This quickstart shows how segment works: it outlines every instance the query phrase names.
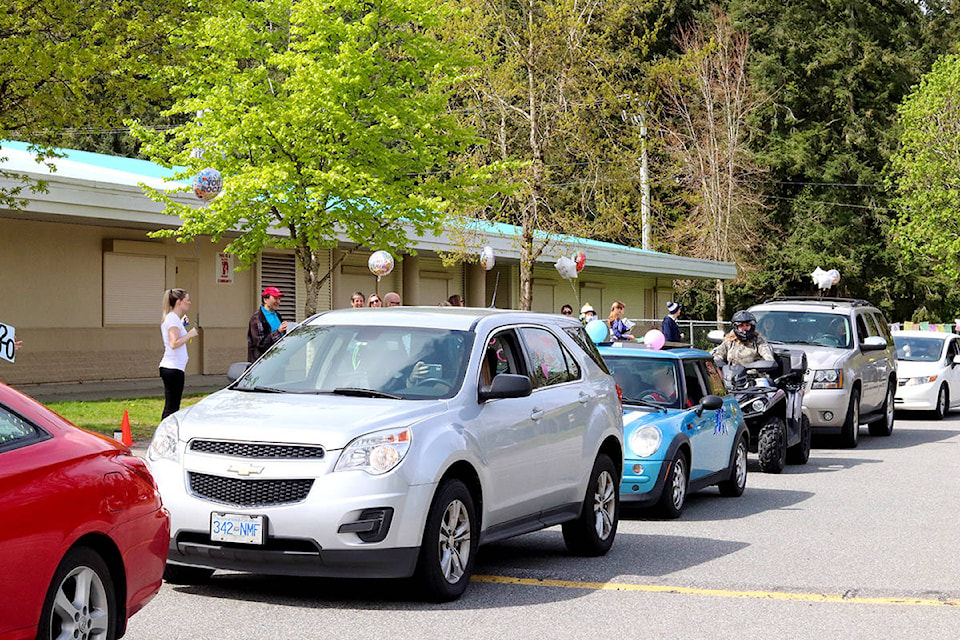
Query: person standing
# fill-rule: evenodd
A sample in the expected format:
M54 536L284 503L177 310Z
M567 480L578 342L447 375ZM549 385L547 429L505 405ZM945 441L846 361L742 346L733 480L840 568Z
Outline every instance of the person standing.
M364 293L360 291L356 291L352 294L351 301L351 308L363 308L366 303L366 298Z
M611 306L608 322L611 334L614 341L634 341L635 337L630 334L630 327L624 318L625 306L621 301L614 301Z
M661 330L664 335L666 342L680 342L683 338L683 334L680 330L679 325L677 321L682 311L682 307L678 302L671 301L667 303L668 315L663 318Z
M399 294L395 292L388 292L383 298L383 306L387 307L402 306L401 298Z
M278 312L280 301L283 294L277 287L268 286L262 290L262 305L250 319L247 336L248 346L247 361L252 362L256 360L271 346L282 338L287 330L288 323L284 321Z
M563 315L568 316L572 316L573 312L573 310L572 306L568 304L563 304L565 305L562 305L560 313Z
M592 320L596 319L597 315L593 307L589 303L585 303L582 307L580 311L580 318L581 322L585 325L589 323Z
M374 293L369 296L368 301L368 307L374 307L374 308L382 306L382 302L379 296Z
M187 331L188 319L185 315L190 306L190 295L183 289L176 288L164 291L162 306L163 312L161 335L164 346L164 353L159 365L159 374L163 382L165 400L162 415L162 419L179 410L185 381L185 369L188 361L187 342L198 335L198 329L195 327Z

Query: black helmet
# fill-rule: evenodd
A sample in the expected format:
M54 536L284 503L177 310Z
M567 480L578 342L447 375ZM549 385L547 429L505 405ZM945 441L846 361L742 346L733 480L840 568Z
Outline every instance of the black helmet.
M749 340L755 335L757 322L755 315L748 311L742 310L735 313L732 318L733 331L737 338L745 341ZM738 325L743 323L749 323L750 327L746 330L738 329Z

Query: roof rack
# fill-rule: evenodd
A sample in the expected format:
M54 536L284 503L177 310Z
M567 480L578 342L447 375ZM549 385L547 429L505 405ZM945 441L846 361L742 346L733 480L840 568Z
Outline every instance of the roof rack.
M852 306L872 306L870 302L862 299L845 298L837 297L807 296L780 296L768 299L763 303L780 302L805 301L814 301L832 303L848 303Z

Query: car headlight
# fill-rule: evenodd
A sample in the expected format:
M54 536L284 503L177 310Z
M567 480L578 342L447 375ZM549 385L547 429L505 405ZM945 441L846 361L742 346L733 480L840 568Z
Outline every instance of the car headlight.
M750 408L753 412L757 412L757 413L761 412L765 409L766 405L765 400L757 399L750 403Z
M384 474L397 466L408 451L413 432L408 428L404 428L371 433L361 436L353 440L345 447L338 460L334 471L362 470L372 475Z
M629 438L629 445L635 456L641 458L650 456L658 450L662 441L662 437L660 429L654 426L644 426L633 431Z
M148 459L152 461L164 459L176 462L178 461L178 444L179 422L175 415L171 415L161 421L155 432L147 453Z
M842 369L834 369L830 370L815 370L813 373L812 389L839 389L843 388L843 373Z
M911 377L905 379L904 386L920 385L934 382L937 380L937 376L923 376L919 377Z

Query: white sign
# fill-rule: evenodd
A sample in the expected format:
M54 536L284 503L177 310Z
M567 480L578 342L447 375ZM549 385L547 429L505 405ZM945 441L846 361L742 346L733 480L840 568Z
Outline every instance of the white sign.
M11 362L15 362L15 327L0 323L0 358Z
M233 284L233 274L234 270L233 265L233 258L232 254L222 252L218 253L217 268L217 284Z

